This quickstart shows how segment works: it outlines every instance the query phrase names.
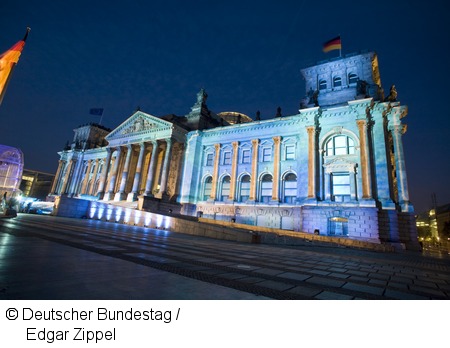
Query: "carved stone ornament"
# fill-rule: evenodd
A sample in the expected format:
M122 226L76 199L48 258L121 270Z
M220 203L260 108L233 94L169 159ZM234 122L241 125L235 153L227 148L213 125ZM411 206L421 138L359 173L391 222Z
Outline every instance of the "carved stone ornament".
M139 132L144 131L146 131L157 127L157 125L153 123L150 122L142 117L140 117L133 122L133 124L122 130L121 134L127 134Z

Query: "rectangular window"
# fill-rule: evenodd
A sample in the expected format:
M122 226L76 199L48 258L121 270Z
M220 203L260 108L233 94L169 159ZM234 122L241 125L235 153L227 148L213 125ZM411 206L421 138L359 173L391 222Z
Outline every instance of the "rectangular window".
M224 152L223 159L223 164L226 165L230 165L231 163L231 152L227 151L229 152Z
M346 196L350 196L350 178L349 174L345 173L341 173L337 174L332 174L333 195L336 199L334 200L341 201L342 201L341 197Z
M295 158L295 146L293 145L286 145L285 152L285 159L288 160L294 160Z
M264 162L268 162L272 161L272 148L270 147L265 147L267 148L263 148L262 153L262 161Z
M208 153L206 156L206 166L213 166L213 161L214 157L213 153Z
M249 149L246 149L242 150L242 162L243 164L247 164L251 163L251 151Z

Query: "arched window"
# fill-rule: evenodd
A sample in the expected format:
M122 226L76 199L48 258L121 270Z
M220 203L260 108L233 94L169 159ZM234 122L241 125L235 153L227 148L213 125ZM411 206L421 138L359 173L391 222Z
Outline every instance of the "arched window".
M223 201L224 201L229 198L230 192L230 186L231 180L230 176L225 176L222 181L221 190L220 200Z
M336 76L336 77L333 78L333 86L334 88L339 87L342 85L342 81L341 77Z
M353 139L345 135L336 135L328 140L326 144L326 156L344 155L355 154L355 148Z
M210 198L212 186L212 176L208 176L205 180L204 185L203 196L203 200L206 201Z
M327 89L327 84L326 80L320 80L319 83L319 90L323 90Z
M244 175L241 179L240 186L239 197L239 201L241 202L245 202L249 199L250 193L250 176L248 175Z
M272 192L273 180L272 175L268 174L266 174L261 178L260 195L260 201L269 203L272 197Z
M348 81L349 85L351 85L356 84L358 80L358 76L354 73L349 73L348 76Z
M283 199L284 203L289 203L291 204L295 202L295 199L297 195L297 177L294 173L290 173L286 175L285 174L283 185Z

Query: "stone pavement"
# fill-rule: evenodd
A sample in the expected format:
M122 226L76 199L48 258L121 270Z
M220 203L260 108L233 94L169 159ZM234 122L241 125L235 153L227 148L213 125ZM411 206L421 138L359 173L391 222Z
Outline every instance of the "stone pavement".
M20 214L17 218L0 221L0 299L448 299L450 295L450 259L448 254L423 254L416 252L390 253L359 250L335 246L329 247L309 242L296 246L257 245L204 238L153 229L89 220L83 220Z

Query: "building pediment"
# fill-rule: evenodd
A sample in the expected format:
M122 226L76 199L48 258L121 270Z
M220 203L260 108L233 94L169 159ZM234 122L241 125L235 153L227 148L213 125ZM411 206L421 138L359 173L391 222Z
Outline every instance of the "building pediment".
M141 138L146 137L151 134L160 132L162 133L166 133L172 129L173 125L171 122L166 121L154 116L147 114L141 111L138 111L107 135L105 139L109 142L113 141L117 139L128 138L133 138L137 137Z
M326 173L337 172L341 171L350 172L355 172L357 164L356 162L356 158L348 158L351 156L347 156L347 158L338 157L327 160L325 160L325 162L323 166L325 170Z

